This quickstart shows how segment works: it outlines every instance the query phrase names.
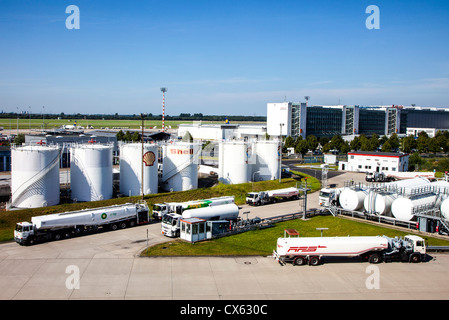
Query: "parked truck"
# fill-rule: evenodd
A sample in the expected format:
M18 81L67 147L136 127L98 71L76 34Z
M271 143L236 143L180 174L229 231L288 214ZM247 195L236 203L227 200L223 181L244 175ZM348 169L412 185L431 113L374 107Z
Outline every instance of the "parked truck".
M158 203L153 206L153 217L160 220L163 216L167 214L172 213L182 214L186 210L194 209L225 204L235 203L234 196L225 196L223 197L219 197L199 200L195 200L186 202L162 203Z
M332 237L290 237L278 238L277 243L277 248L273 252L273 256L282 266L289 262L295 265L303 265L307 264L315 266L321 263L323 257L337 256L344 257L354 257L359 256L371 263L390 262L388 261L418 262L423 261L426 255L426 248L424 239L415 235L408 235L403 238L392 238L385 236Z
M323 188L320 190L319 197L319 205L322 207L327 207L331 205L338 205L339 203L339 197L342 190L341 188Z
M286 200L290 200L299 199L299 189L294 187L289 188L275 190L271 190L258 192L251 192L246 195L246 203L252 205L262 205L275 202L281 199Z
M14 238L16 242L22 245L30 245L39 242L51 240L57 240L68 237L107 228L111 230L121 229L149 222L149 208L145 202L139 202L137 203L130 203L105 207L53 214L32 217L30 222L23 222L17 223L14 233Z
M163 216L161 226L161 230L162 234L168 237L179 237L180 233L180 220L188 218L197 218L207 220L223 220L234 221L238 220L239 216L239 210L238 206L232 203L233 204L227 204L193 209L184 211L182 214L173 213L169 213Z
M393 176L385 174L386 173L380 172L367 172L366 175L365 180L368 182L388 182L395 181L395 179Z

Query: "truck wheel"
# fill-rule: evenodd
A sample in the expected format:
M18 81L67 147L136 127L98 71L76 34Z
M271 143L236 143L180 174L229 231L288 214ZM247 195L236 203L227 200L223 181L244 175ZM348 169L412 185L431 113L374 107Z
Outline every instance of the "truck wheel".
M129 223L129 227L134 227L135 225L135 221L134 220L130 220Z
M126 228L126 223L125 222L121 222L120 224L120 228L122 229Z
M116 224L112 224L110 227L111 230L114 231L118 229L116 228L118 228Z
M58 233L54 235L53 239L56 240L56 241L61 239L61 235Z
M410 256L410 260L408 260L412 263L416 263L421 262L421 256L418 254L413 254Z
M300 266L300 265L304 265L306 262L305 258L300 256L296 257L293 261L293 265Z
M320 261L319 257L314 256L309 259L309 263L311 266L315 266L319 265Z
M381 258L379 254L375 253L371 255L370 254L369 261L369 262L373 264L377 264L381 262Z

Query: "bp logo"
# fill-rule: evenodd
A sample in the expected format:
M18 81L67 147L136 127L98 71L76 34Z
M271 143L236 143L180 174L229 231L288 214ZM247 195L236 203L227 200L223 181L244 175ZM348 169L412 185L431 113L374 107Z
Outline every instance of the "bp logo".
M106 219L107 218L107 214L105 213L104 212L101 216L102 219Z

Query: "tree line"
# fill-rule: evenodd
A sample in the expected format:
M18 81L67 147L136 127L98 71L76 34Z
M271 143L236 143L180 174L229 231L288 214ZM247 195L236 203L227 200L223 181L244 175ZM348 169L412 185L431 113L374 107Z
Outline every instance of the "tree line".
M315 151L320 147L321 151L325 153L335 150L340 153L346 153L352 151L365 151L400 152L409 153L417 152L420 153L445 153L449 152L449 131L438 131L434 137L429 137L426 132L422 131L416 136L410 135L405 137L399 138L396 133L388 137L375 134L368 136L364 134L357 136L350 142L344 140L341 135L335 135L331 138L325 137L318 138L312 135L307 136L307 138L299 137L295 139L288 135L284 142L284 148L294 148L296 153L305 154L310 151Z
M283 151L286 152L288 148L294 148L295 152L303 156L310 151L312 152L319 150L325 153L333 151L340 153L347 153L353 151L370 151L393 152L402 152L410 154L409 161L409 170L428 170L449 171L449 159L443 156L440 160L428 159L431 155L445 154L449 152L449 131L442 131L438 130L434 137L430 137L425 131L421 131L416 137L412 135L400 138L396 133L388 137L375 134L368 136L364 134L357 136L350 142L346 141L339 135L335 135L331 138L325 137L318 138L312 135L308 136L305 139L301 136L295 139L290 136L285 138Z

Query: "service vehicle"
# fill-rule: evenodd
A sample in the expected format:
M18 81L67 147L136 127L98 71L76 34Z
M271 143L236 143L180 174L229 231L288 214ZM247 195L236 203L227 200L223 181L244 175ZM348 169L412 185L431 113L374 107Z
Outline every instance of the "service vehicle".
M424 261L426 254L426 248L424 239L415 235L408 235L403 238L392 238L385 236L329 237L288 237L278 238L277 243L277 248L273 252L273 256L282 266L289 262L295 265L303 265L307 264L315 266L321 263L323 257L339 256L340 257L355 257L359 256L371 263L376 263L393 261L414 262L414 263Z
M223 197L218 197L206 199L196 200L184 202L162 203L154 204L153 209L153 218L161 220L163 216L167 214L172 213L182 214L186 210L205 207L227 204L235 203L234 196L225 196Z
M252 205L262 205L275 202L279 200L290 200L299 199L299 189L294 187L290 187L292 188L287 188L275 190L271 190L258 192L249 192L246 196L246 203Z
M366 181L369 182L388 182L395 181L395 179L393 176L385 174L386 173L380 172L367 172L365 178Z
M234 204L223 204L225 205L212 206L194 209L186 210L182 214L172 213L167 214L163 216L161 226L161 230L162 234L168 237L180 237L180 219L195 218L202 219L207 221L210 220L220 220L237 221L239 218L239 207Z
M149 222L149 209L145 201L140 201L137 203L130 203L105 207L45 215L32 217L30 222L21 222L17 223L14 233L14 238L16 242L22 245L30 245L39 242L51 240L57 240L68 237L107 228L111 230L121 229Z
M323 188L320 190L319 197L319 205L322 207L327 207L331 205L335 205L334 206L339 204L339 198L340 194L343 189L339 188Z

